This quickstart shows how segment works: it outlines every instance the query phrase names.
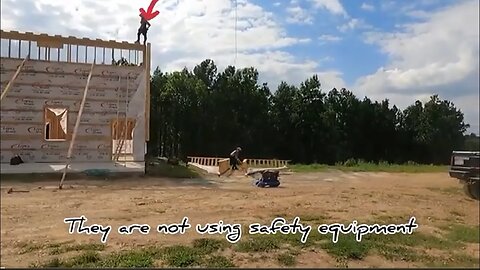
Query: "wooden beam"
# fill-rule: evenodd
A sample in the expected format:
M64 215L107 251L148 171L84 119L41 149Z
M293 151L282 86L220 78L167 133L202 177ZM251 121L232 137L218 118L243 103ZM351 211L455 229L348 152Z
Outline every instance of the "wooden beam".
M145 141L147 142L149 141L150 127L150 82L151 60L151 45L152 44L148 43L144 55L145 55L144 59L145 73L146 71L145 77L146 75L146 83L145 104L145 137L146 135Z
M0 102L5 97L8 91L13 84L13 83L16 79L18 76L24 65L27 60L28 58L29 60L29 56L28 54L19 66L16 71L12 78L8 83L0 97Z
M68 167L70 164L71 159L72 151L75 141L79 125L80 125L81 119L81 118L86 100L87 95L90 82L95 64L96 63L92 63L90 71L85 88L79 112L76 121L69 147L67 154L67 159L64 171L60 182L59 189L62 189L63 183L65 179Z
M46 34L36 34L29 32L23 33L16 31L7 31L1 30L0 35L1 39L21 40L30 41L34 41L38 43L42 46L53 47L57 48L61 44L72 44L93 47L100 47L130 50L144 51L146 47L141 44L130 43L125 41L121 42L113 41L114 40L107 41L98 39L94 40L86 38L77 38L72 36L66 37L55 35L57 36L50 36Z

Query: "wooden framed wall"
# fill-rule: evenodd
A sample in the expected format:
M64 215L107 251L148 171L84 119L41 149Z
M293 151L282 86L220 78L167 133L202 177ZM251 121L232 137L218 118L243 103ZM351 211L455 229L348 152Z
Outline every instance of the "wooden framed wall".
M141 82L145 82L145 124L146 136L143 140L148 141L150 66L150 43L146 46L125 42L84 39L72 37L50 36L43 34L8 32L1 30L2 49L1 56L1 79L2 93L23 59L28 55L30 56L16 79L1 103L1 163L8 163L13 154L19 154L27 162L64 162L82 98L91 63L96 63L93 73L83 115L74 148L73 161L111 161L112 146L111 121L119 117L125 117L127 106L126 101L134 95ZM68 108L66 141L46 141L44 135L45 129L44 110L48 106ZM123 56L131 65L114 65L112 60L119 61Z

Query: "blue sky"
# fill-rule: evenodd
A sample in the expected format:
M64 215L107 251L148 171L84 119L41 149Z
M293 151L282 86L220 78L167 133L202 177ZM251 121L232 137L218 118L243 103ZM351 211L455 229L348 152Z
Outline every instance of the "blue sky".
M323 68L330 69L343 70L343 80L349 85L353 85L358 77L373 73L381 66L386 64L388 60L387 56L380 51L378 46L366 44L362 36L363 31L342 32L337 28L343 24L348 23L349 19L332 13L325 9L309 13L307 17L312 19L307 23L290 23L284 19L279 19L279 23L283 25L289 35L301 38L311 38L313 42L287 48L286 51L303 58L320 59L330 58L332 60L321 63ZM365 29L387 32L395 31L397 25L418 21L415 17L409 16L406 11L414 11L417 7L426 12L430 12L447 7L455 1L453 0L429 1L420 1L416 4L411 4L417 1L371 1L352 0L348 1L340 1L347 14L352 18L358 18L363 21ZM291 15L287 8L299 7L307 11L313 8L313 1L268 1L254 0L255 3L274 13L280 18L287 18ZM325 35L340 39L334 42L324 42L314 39Z
M184 67L191 68L207 58L214 60L220 70L234 63L238 68L254 66L259 70L261 82L267 82L274 92L281 80L296 85L315 74L319 76L324 91L345 87L361 98L367 96L374 100L388 99L402 110L417 100L426 101L432 94L439 94L440 98L451 100L465 115L466 120L472 127L469 131L479 134L479 0L261 0L160 0L154 9L160 10L160 15L152 21L149 37L153 52L152 65L166 71L178 70ZM2 0L1 25L4 30L27 31L57 35L119 40L134 42L138 27L138 8L148 8L150 0L69 0ZM237 5L237 55L235 55L235 1Z

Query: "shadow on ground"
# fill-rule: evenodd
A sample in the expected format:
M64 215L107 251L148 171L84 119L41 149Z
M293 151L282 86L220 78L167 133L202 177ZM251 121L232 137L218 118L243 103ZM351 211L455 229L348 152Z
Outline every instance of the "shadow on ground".
M115 189L117 186L131 189L140 188L169 187L176 186L181 187L194 186L207 187L211 188L216 186L216 184L200 173L190 169L185 166L165 164L147 165L145 174L141 173L121 173L96 170L88 171L80 173L67 173L63 186L67 189L72 187L79 188L89 186L94 186L103 187L107 186ZM63 173L29 174L2 174L1 177L2 188L8 188L18 186L39 188L39 186L58 187Z

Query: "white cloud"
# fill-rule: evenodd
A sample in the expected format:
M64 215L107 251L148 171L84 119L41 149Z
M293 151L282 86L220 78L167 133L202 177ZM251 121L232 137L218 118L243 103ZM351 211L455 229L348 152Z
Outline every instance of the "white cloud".
M337 27L337 29L341 32L346 32L350 30L363 29L370 29L373 27L368 24L362 19L352 18L346 23L342 25Z
M323 34L325 35L322 35L318 38L321 44L324 44L328 42L337 42L342 40L342 38L338 36Z
M303 24L312 24L314 19L312 15L305 9L304 9L299 6L294 6L292 7L288 7L287 10L288 15L287 20L288 23Z
M383 0L381 1L380 2L380 7L382 11L387 11L391 10L396 6L396 2L392 0Z
M478 121L479 110L478 106L479 92L479 24L479 3L475 0L457 2L452 6L432 13L421 22L404 25L401 31L393 33L368 33L365 40L369 43L379 45L381 49L389 58L388 64L374 73L359 79L356 83L355 89L368 96L395 97L394 103L398 103L397 99L410 100L410 105L418 95L428 96L437 93L443 98L451 100L465 112L467 122L476 127L474 131L478 133ZM468 102L472 99L478 102ZM388 93L384 92L388 89Z
M361 8L362 9L368 11L374 11L375 9L376 8L372 5L366 3L362 3Z
M186 66L191 69L205 59L213 59L221 70L228 65L233 65L235 58L235 16L234 3L229 0L160 0L154 8L161 13L151 22L152 26L148 34L148 41L152 43L152 69L158 66L164 71L170 71ZM2 30L28 31L68 36L135 41L139 23L138 10L141 6L146 9L150 1L111 0L107 1L85 0L26 0L18 2L14 0L2 0L1 18ZM321 73L323 77L329 80L326 84L343 83L337 71L323 71L316 61L305 59L298 59L284 50L293 45L301 45L310 42L309 38L290 36L276 21L275 15L248 0L238 0L238 19L237 44L238 52L236 63L238 68L252 66L257 67L262 77L274 90L278 81L285 80L291 83L297 83L316 73Z
M348 15L343 6L340 2L339 0L308 0L313 3L314 8L325 9L334 14L338 15L342 15L346 17L348 16Z

